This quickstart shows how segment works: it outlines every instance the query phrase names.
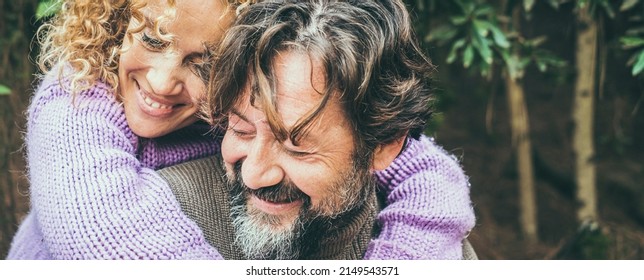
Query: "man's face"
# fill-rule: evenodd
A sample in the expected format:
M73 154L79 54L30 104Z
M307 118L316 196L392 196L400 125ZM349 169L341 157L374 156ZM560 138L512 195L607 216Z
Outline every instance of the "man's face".
M309 132L294 145L290 140L280 141L274 135L262 110L251 106L247 90L243 100L229 115L228 129L222 144L222 154L229 179L233 186L233 211L238 237L237 242L250 258L295 258L298 252L297 241L307 229L316 228L315 221L328 220L363 204L370 176L370 160L358 160L355 149L353 130L337 98L331 98L318 118L311 124ZM324 76L321 68L312 63L308 55L292 51L280 54L275 58L274 73L276 78L277 108L286 128L290 128L318 104L322 98L320 92L324 90Z

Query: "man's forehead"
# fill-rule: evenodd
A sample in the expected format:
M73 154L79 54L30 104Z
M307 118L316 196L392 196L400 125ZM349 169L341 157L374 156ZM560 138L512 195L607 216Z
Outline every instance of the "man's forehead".
M277 94L277 106L274 106L277 110L276 118L288 129L293 127L312 110L317 108L308 103L291 95L281 95ZM266 112L256 101L255 104L251 104L249 95L247 92L242 100L232 108L231 113L240 117L248 122L255 123L268 123ZM326 111L326 105L318 115L318 119L323 119Z
M325 107L316 117L313 121L308 124L307 133L300 138L298 142L308 143L313 145L324 138L323 135L337 125L343 122L329 120L329 110ZM235 115L244 121L255 126L261 126L270 127L265 111L259 106L250 105L250 99L248 93L241 101L231 109L231 114ZM276 120L282 124L286 131L290 133L296 125L300 123L305 115L310 112L304 110L305 106L296 106L299 105L306 105L301 100L290 98L289 101L290 106L278 106L278 112Z
M338 95L326 91L326 82L324 68L319 61L312 59L307 52L296 49L276 52L272 60L271 75L266 77L272 85L265 84L262 91L255 73L250 73L240 99L234 108L234 113L249 123L267 123L270 127L270 122L276 121L282 128L289 132L314 114L312 121L306 124L306 137L300 140L319 138L327 131L332 130L334 126L346 126L346 121ZM257 82L256 86L251 86L253 79ZM253 101L251 105L251 94ZM324 105L321 104L327 99Z

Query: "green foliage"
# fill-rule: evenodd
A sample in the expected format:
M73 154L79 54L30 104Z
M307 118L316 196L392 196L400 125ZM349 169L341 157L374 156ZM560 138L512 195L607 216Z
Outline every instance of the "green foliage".
M11 94L11 89L8 87L2 84L0 84L0 95L7 95Z
M625 35L620 38L620 42L623 49L634 51L626 64L631 67L631 74L635 76L642 74L644 71L644 21L641 15L630 18L630 21L635 25L625 30ZM636 7L643 9L644 1L638 0L625 0L620 8L620 12L626 12Z
M596 260L607 259L608 247L610 243L610 240L608 236L602 232L602 230L595 225L588 226L582 226L582 228L578 234L578 238L573 250L577 255L579 259L592 260Z
M540 71L544 72L554 68L563 66L567 63L549 52L538 48L545 40L545 36L532 39L525 39L519 33L506 31L501 27L500 22L503 15L498 14L497 8L486 1L466 0L453 0L455 9L448 10L449 14L448 19L430 32L425 38L426 42L435 43L441 46L448 46L450 50L446 60L449 65L460 60L464 68L473 68L484 77L490 77L494 62L500 62L502 68L514 79L523 77L525 68L534 63ZM535 1L525 0L522 3L524 10L529 11L533 8Z
M640 2L640 0L625 0L622 3L621 7L620 5L620 11L624 11L628 10L632 8Z
M37 7L36 15L36 19L40 20L43 19L48 18L52 16L58 12L61 9L62 5L62 1L58 0L40 0Z
M466 0L454 0L454 8L453 13L449 15L448 21L440 25L431 31L425 38L425 42L434 42L440 46L449 45L450 49L447 59L447 63L451 64L459 60L461 61L464 68L476 68L482 76L488 76L495 60L500 57L499 53L501 50L510 48L510 43L505 33L501 30L496 16L496 12L493 6L480 1Z
M534 6L535 2L535 0L523 0L523 7L526 12L531 11Z
M637 49L637 51L633 54L629 60L627 65L632 65L631 71L631 75L635 76L639 75L644 69L644 36L641 37L625 36L620 38L620 42L625 49Z
M616 2L612 0L548 0L548 4L550 4L553 8L558 9L562 4L574 1L577 9L582 9L588 6L591 15L597 16L601 10L609 17L613 19L616 15L616 13L611 2ZM638 3L629 3L632 2L637 2L640 0L625 0L622 2L622 6L630 6Z
M615 18L616 13L611 3L611 0L576 0L576 5L577 9L582 9L588 6L589 11L591 15L598 16L600 11L602 11L610 18ZM566 2L570 2L568 1L560 1L559 4Z
M552 8L557 9L561 6L560 5L568 1L564 0L547 0L547 2Z
M539 71L544 72L548 71L552 68L560 68L566 66L567 62L555 55L551 52L547 50L539 47L548 39L544 36L540 36L532 39L523 39L518 41L517 45L520 49L519 53L523 54L522 66L527 67L530 63L534 63Z

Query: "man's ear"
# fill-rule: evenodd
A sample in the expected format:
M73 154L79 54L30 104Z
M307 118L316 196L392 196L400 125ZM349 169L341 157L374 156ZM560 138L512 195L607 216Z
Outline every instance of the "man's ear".
M383 170L387 168L400 153L404 145L406 139L406 135L405 135L387 144L376 146L374 153L372 169L376 170Z

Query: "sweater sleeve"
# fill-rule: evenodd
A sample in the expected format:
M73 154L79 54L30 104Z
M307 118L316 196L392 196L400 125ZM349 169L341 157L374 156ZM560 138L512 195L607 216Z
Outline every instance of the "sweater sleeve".
M455 157L449 155L424 134L419 140L409 139L406 148L386 170L375 173L380 185L384 187L387 195L386 206L378 215L378 221L381 225L380 235L369 243L364 259L462 259L462 242L474 225L475 219L469 195L469 183Z
M100 83L88 90L78 93L74 99L56 83L43 84L32 101L28 113L28 130L26 135L27 155L31 188L32 213L41 229L43 244L54 259L220 259L221 255L205 241L203 234L196 224L184 214L166 182L154 170L145 167L136 157L137 138L127 126L122 107L114 99L109 87Z
M144 166L157 170L185 162L213 155L220 152L221 135L219 131L212 129L210 125L200 122L194 124L176 131L164 136L152 139L140 139L139 144L139 158Z
M46 260L53 259L43 242L42 232L36 220L35 216L32 212L27 215L20 225L12 240L11 246L6 259L9 260Z

